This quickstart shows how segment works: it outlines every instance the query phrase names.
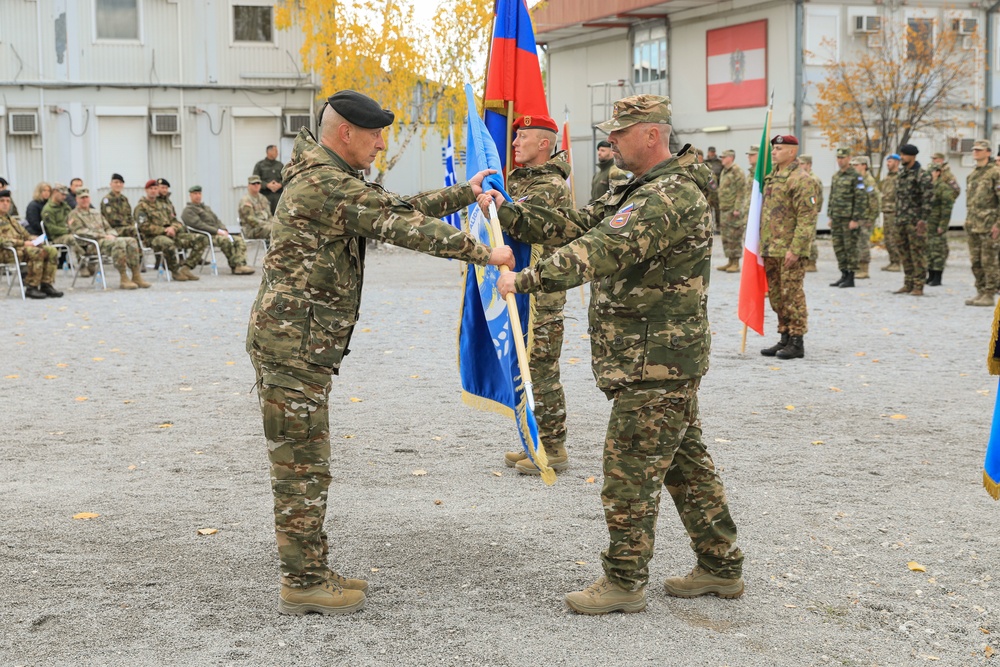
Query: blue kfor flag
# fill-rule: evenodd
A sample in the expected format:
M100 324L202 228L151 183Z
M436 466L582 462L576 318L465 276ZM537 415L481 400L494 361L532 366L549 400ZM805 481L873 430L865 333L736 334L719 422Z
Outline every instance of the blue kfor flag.
M540 444L535 420L516 352L506 303L497 290L496 283L500 273L498 268L493 266L482 267L470 264L467 272L459 332L459 369L464 402L474 407L503 414L514 419L523 449L542 471L542 478L548 485L555 481L554 472L538 460ZM501 163L495 142L477 112L472 86L466 85L466 92L469 110L467 124L467 179L483 169L500 169ZM504 234L502 239L493 238L489 221L475 203L468 210L469 231L477 239L492 246L505 244L511 247L515 255L517 269L530 266L531 245L514 241ZM530 296L518 294L516 298L522 333L529 331ZM500 173L487 177L483 189L496 188L509 200Z
M450 128L445 153L445 187L455 186L458 183L455 171L455 157L453 136L453 132ZM456 212L443 218L444 221L461 230L461 222L460 213Z
M996 500L1000 500L1000 384L998 384L992 421L992 426L984 461L983 483L988 493ZM992 375L1000 375L1000 303L995 309L987 356L987 370Z

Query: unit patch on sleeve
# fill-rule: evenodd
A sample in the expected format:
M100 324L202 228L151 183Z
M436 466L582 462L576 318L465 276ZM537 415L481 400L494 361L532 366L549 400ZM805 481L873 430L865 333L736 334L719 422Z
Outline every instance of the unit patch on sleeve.
M609 223L609 226L613 229L621 229L626 225L634 209L634 203L629 203L618 211Z

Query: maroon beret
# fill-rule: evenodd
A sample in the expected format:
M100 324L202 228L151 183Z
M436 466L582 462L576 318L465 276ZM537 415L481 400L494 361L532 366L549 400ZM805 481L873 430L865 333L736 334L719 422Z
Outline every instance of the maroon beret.
M777 135L769 142L773 145L777 144L792 145L798 146L799 142L794 135Z

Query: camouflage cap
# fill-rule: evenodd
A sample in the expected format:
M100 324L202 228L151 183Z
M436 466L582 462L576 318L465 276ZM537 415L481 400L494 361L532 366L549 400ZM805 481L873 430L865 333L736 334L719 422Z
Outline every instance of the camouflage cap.
M977 148L989 151L993 150L991 144L987 139L979 139L974 142L973 146L973 150L977 149Z
M731 149L726 149L728 150L724 150L721 154L721 157L735 157L735 151Z
M70 192L67 186L61 183L53 183L51 187L52 191L62 193L60 194L66 195Z
M598 129L607 132L626 128L639 123L649 123L668 124L672 123L672 107L668 97L644 94L624 98L615 102L611 119L597 125Z
M940 152L934 152L931 157L933 159L942 159L942 160L946 159L946 157L944 153Z
M839 158L846 157L850 157L850 150L847 148L838 148L836 151L836 157Z
M808 154L803 154L798 156L798 162L804 162L809 164L813 164L813 157Z
M748 155L752 154L754 155L759 154L759 146L755 145L752 145L747 152Z
M248 184L259 184L262 182L259 176L255 175L251 175L253 176L248 177Z
M851 158L850 163L852 165L859 165L870 166L870 159L866 156L855 156Z
M90 197L90 193L88 188L80 188L76 193L76 198L79 199L83 197Z

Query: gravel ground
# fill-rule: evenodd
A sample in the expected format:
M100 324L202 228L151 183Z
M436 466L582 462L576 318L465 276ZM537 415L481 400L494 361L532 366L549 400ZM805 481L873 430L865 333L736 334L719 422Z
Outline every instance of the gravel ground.
M738 276L713 272L710 305L715 338L712 365L700 391L705 435L723 475L746 557L746 595L738 601L668 599L661 580L694 564L676 512L664 505L645 614L583 617L566 612L561 597L600 576L599 553L607 538L599 499L601 447L610 405L593 384L580 290L570 293L563 364L572 468L551 488L502 467L501 452L516 445L509 421L462 406L454 363L459 264L389 248L370 253L362 318L351 354L331 393L333 481L328 524L338 570L371 581L368 607L352 617L286 617L276 614L277 576L266 456L251 367L243 350L246 320L259 278L226 275L130 293L79 288L57 301L4 300L0 340L0 442L6 503L0 530L0 571L5 581L0 608L0 665L626 665L978 665L1000 646L996 616L997 506L981 488L981 465L996 387L983 362L992 311L962 305L973 292L964 245L956 238L944 285L921 299L891 294L903 277L876 270L853 291L826 287L837 276L829 242L821 242L820 273L807 275L810 323L805 360L778 362L756 354L776 337L750 335L747 355L739 355L740 326L735 316ZM876 249L874 267L885 264L885 252ZM82 511L101 515L89 520L73 520Z

